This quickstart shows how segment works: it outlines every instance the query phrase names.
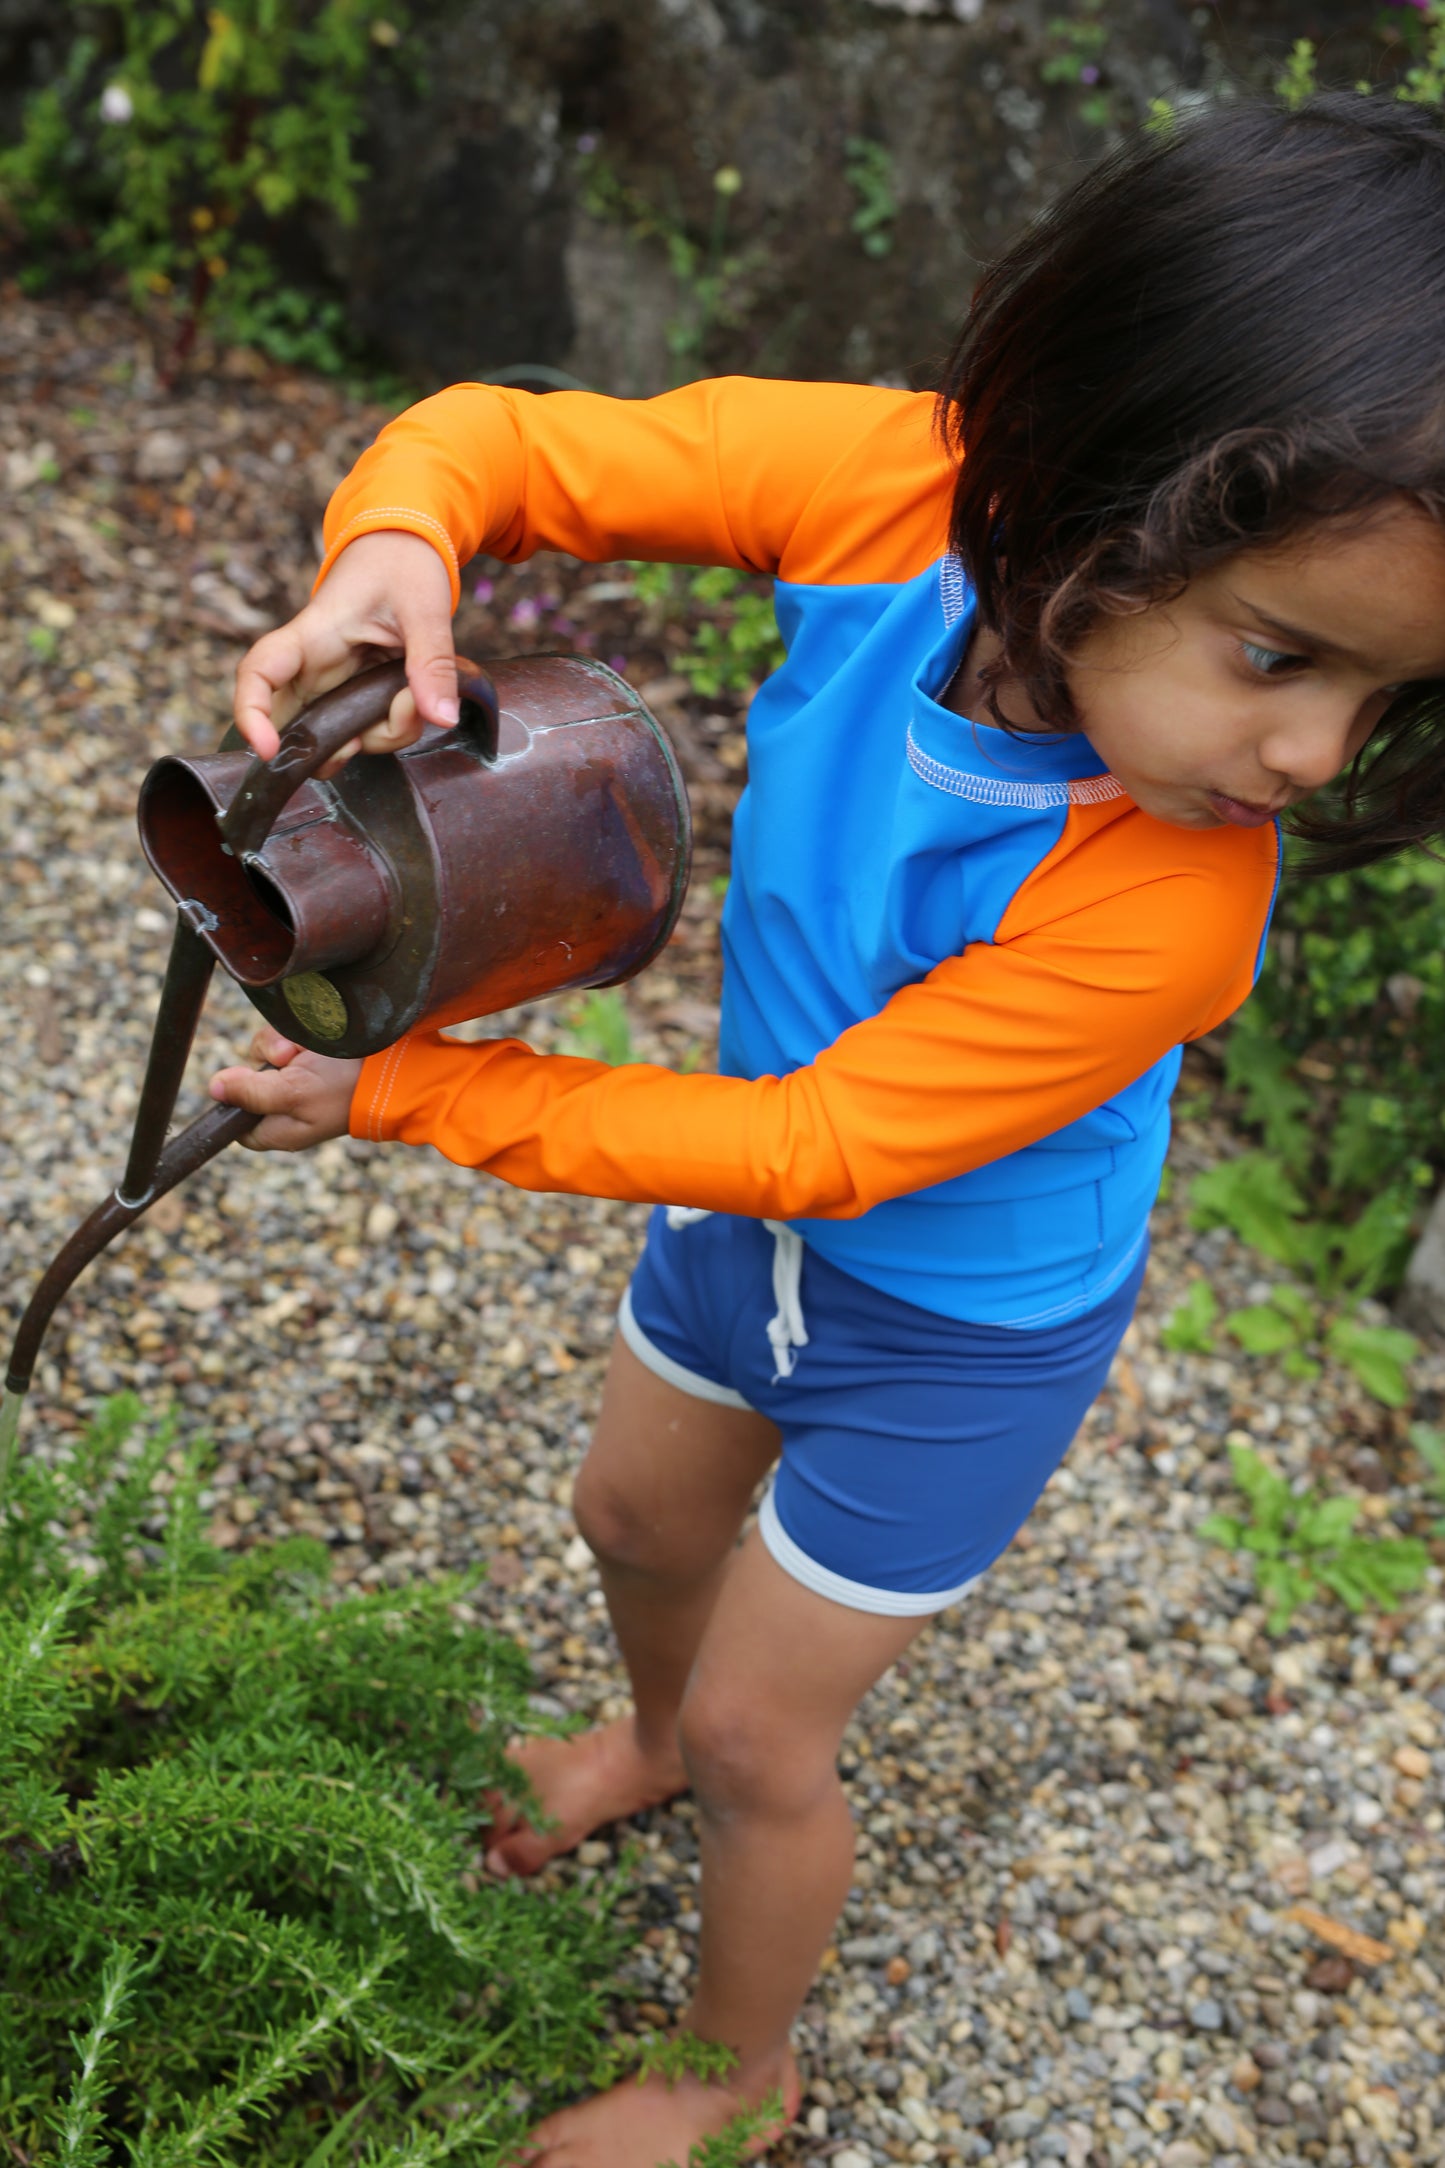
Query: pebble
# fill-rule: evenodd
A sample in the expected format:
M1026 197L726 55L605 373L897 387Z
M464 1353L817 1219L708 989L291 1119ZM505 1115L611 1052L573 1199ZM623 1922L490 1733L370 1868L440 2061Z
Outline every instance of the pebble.
M860 1829L854 1887L796 2031L812 2124L773 2150L780 2168L881 2168L886 2161L1064 2163L1066 2167L1386 2168L1445 2129L1445 1829L1436 1776L1445 1753L1445 1603L1438 1580L1386 1622L1319 1602L1271 1638L1247 1563L1197 1540L1203 1514L1233 1507L1227 1441L1252 1441L1293 1483L1361 1490L1354 1459L1368 1446L1396 1485L1374 1503L1425 1526L1432 1508L1384 1413L1334 1366L1304 1382L1222 1340L1209 1356L1165 1349L1160 1327L1201 1274L1227 1314L1281 1276L1225 1233L1189 1226L1188 1180L1239 1141L1210 1113L1181 1121L1141 1309L1106 1390L1023 1533L966 1599L926 1627L848 1727L840 1765ZM591 1560L568 1505L646 1208L516 1192L421 1153L341 1141L297 1158L230 1153L149 1214L86 1275L58 1318L24 1424L27 1450L72 1432L98 1397L127 1385L215 1443L207 1510L214 1540L234 1550L295 1530L324 1540L342 1589L487 1569L468 1603L530 1653L539 1713L595 1719L620 1711L624 1689ZM304 599L323 491L385 419L330 385L202 370L165 395L107 372L136 345L132 321L109 304L18 297L0 313L0 463L52 444L64 492L35 475L0 517L17 606L0 624L0 812L9 939L0 948L0 1103L21 1150L0 1155L0 1217L16 1296L118 1175L171 918L134 842L134 791L152 756L215 743L240 647L192 579L206 569L273 622ZM684 2005L697 1949L697 1820L686 1799L643 1816L548 1873L605 1877L631 1847L621 1913L640 1935L620 1982L622 2026L669 2021ZM678 942L624 993L635 1053L654 1060L710 1059L726 804L697 784L698 866ZM570 596L607 575L559 560L495 573L496 603L459 632L483 653L515 649L512 605L544 590L595 616L601 647L666 672L625 595L583 606ZM141 446L168 429L176 489L224 458L224 511L198 492L193 535L128 491ZM1306 1977L1328 1952L1290 1912L1300 1903L1399 1952L1318 1989ZM182 1116L211 1066L240 1055L254 1012L220 981L203 1019ZM488 1024L550 1045L567 1020L560 1002ZM33 653L31 591L55 599L55 656ZM1427 1351L1415 1372L1426 1411L1445 1400L1445 1356ZM689 716L700 742L737 733L725 700ZM1204 1056L1189 1053L1185 1098L1213 1088ZM75 452L64 415L82 404L98 417Z

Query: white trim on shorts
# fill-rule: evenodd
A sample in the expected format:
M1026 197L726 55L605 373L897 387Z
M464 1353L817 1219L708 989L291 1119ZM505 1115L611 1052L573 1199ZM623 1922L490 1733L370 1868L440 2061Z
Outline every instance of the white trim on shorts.
M629 1286L624 1292L617 1316L618 1331L628 1348L646 1367L665 1382L695 1397L715 1404L751 1411L751 1405L736 1391L692 1371L669 1356L651 1342L635 1318Z
M924 1616L950 1607L972 1589L980 1577L976 1575L953 1589L935 1593L884 1590L853 1581L817 1563L802 1551L781 1525L771 1484L759 1510L759 1533L768 1552L785 1572L811 1591L847 1608L883 1616L907 1617Z
M784 1572L812 1592L850 1609L882 1616L922 1617L952 1606L973 1588L979 1575L952 1589L934 1593L890 1591L853 1581L816 1562L801 1549L781 1526L770 1485L759 1510L759 1532L766 1549ZM690 1370L653 1345L636 1319L629 1286L619 1306L617 1322L621 1338L641 1363L665 1382L706 1402L743 1409L752 1407L740 1393Z

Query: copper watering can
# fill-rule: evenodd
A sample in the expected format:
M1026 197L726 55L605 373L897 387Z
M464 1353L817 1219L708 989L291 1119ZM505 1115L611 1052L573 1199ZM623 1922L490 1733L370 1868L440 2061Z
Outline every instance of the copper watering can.
M670 939L687 886L691 837L687 796L665 732L626 681L590 658L542 655L500 662L488 673L462 664L458 726L430 727L403 753L357 757L328 782L316 773L348 741L383 718L406 681L402 663L375 666L319 699L291 723L269 763L247 753L234 730L208 758L163 757L144 778L138 812L142 849L177 905L177 923L123 1179L77 1230L49 1266L19 1324L0 1403L0 1482L44 1333L56 1306L88 1263L148 1207L255 1125L257 1115L217 1103L167 1143L168 1130L211 975L218 961L277 1030L312 1051L347 1057L374 1054L416 1027L438 1028L565 990L616 984L638 973Z

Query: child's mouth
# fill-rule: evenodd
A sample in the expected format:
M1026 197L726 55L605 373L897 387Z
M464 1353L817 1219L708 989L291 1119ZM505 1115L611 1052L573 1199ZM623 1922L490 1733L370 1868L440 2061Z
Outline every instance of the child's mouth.
M1223 822L1244 827L1256 827L1264 825L1275 818L1283 810L1284 802L1267 805L1260 805L1236 799L1216 791L1208 791L1207 796L1210 806Z

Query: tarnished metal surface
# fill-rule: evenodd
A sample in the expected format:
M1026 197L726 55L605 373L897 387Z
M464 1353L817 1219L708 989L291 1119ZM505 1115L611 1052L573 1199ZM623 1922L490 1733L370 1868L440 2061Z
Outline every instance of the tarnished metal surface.
M156 763L142 789L139 828L148 859L202 938L269 1021L313 1050L350 1056L376 1052L410 1029L485 1015L547 993L614 983L638 971L668 939L685 889L691 843L685 793L666 737L630 685L589 658L531 656L462 678L463 720L456 730L431 729L401 756L357 757L330 782L313 778L333 750L384 714L404 679L400 664L380 666L321 699L289 729L277 758L265 765L233 752Z
M454 731L430 729L405 754L355 758L330 782L315 774L342 745L385 716L406 675L400 663L377 666L324 696L290 725L269 764L228 745L210 758L160 760L143 783L138 819L145 854L177 903L178 922L124 1179L58 1252L24 1312L10 1358L3 1409L6 1449L54 1307L93 1258L150 1204L255 1125L256 1115L215 1105L167 1144L165 1138L215 960L285 1035L317 1052L353 1056L377 1052L417 1025L443 1026L571 988L612 984L636 974L666 943L682 905L691 857L687 795L665 734L627 682L589 658L537 656L462 675L462 721Z

